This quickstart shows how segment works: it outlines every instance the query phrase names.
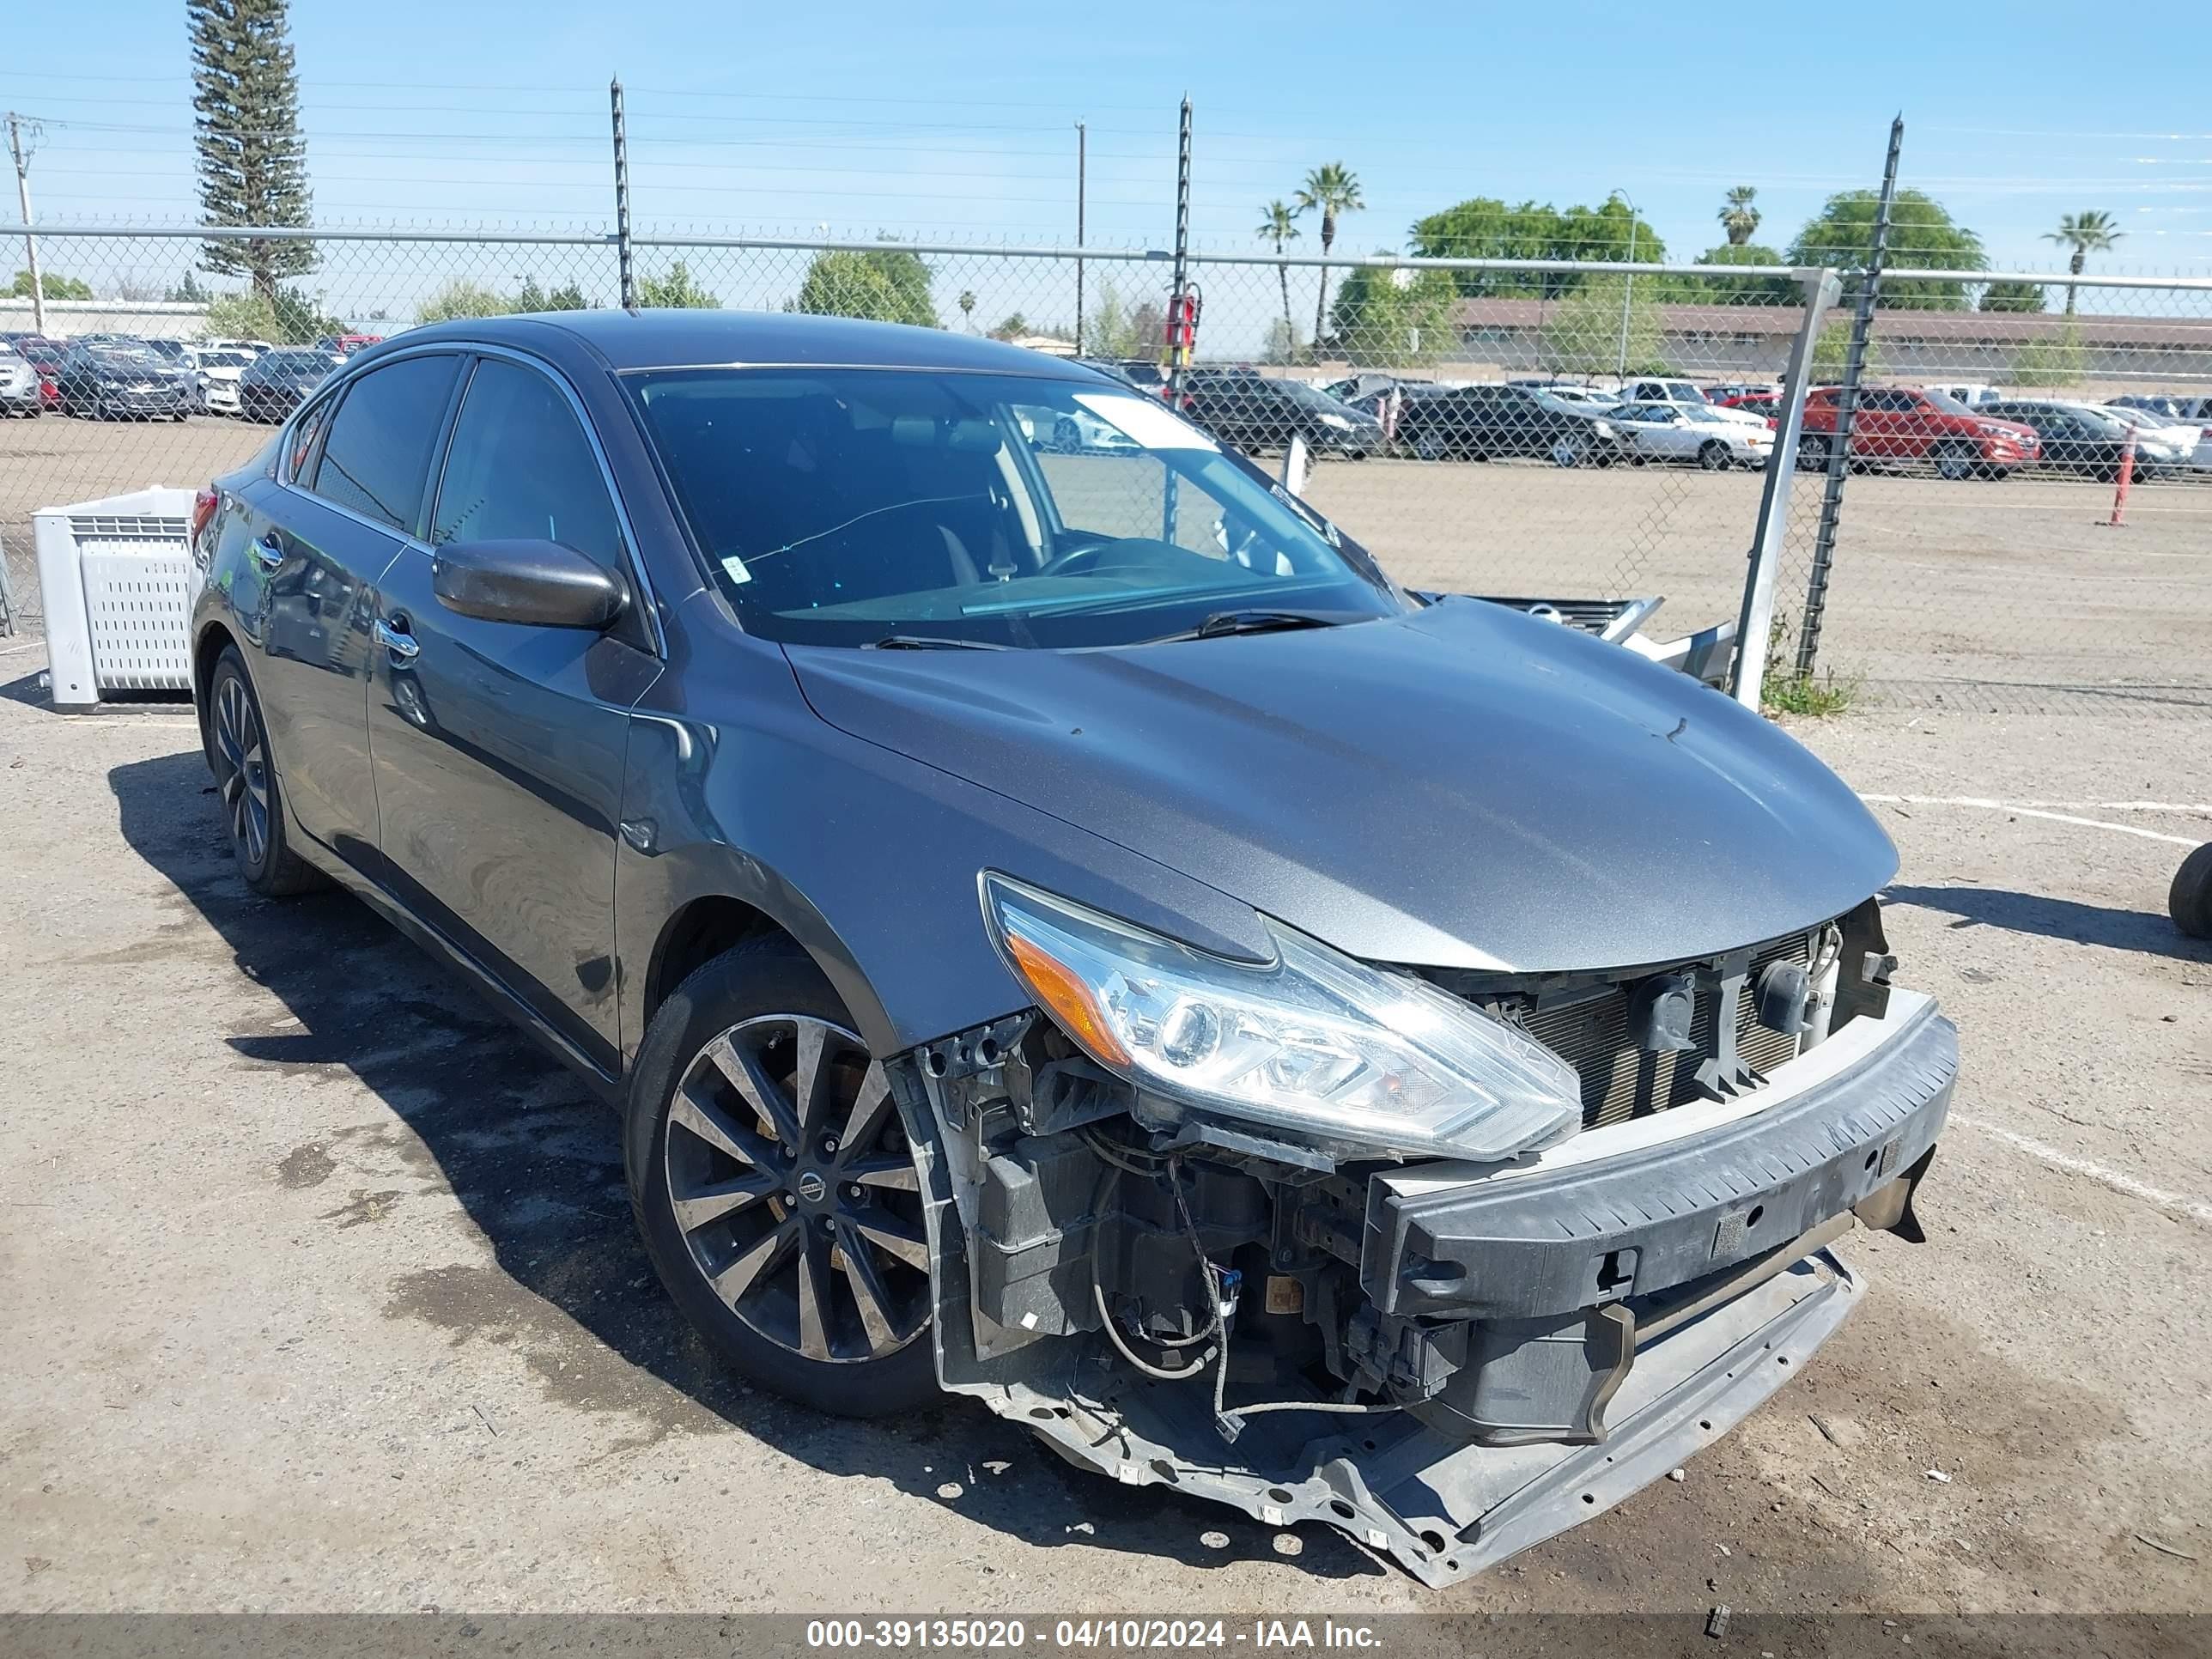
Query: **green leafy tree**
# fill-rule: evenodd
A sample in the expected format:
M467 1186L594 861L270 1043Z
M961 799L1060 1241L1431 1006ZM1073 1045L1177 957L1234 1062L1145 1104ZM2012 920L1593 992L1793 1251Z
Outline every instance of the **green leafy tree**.
M1084 342L1087 354L1110 358L1133 357L1144 354L1151 342L1143 335L1139 313L1129 307L1111 279L1100 279L1098 300L1084 324Z
M930 293L930 270L921 258L910 251L889 246L866 250L830 250L817 254L805 275L794 307L807 314L834 315L928 327L939 326Z
M1916 189L1899 190L1893 210L1887 263L1890 265L1977 271L1986 268L1987 260L1978 235L1954 223L1942 204ZM1792 265L1826 265L1863 270L1871 258L1879 203L1878 193L1869 189L1832 194L1818 216L1807 222L1786 252ZM1935 278L1905 280L1883 278L1877 301L1885 307L1966 310L1970 283Z
M988 331L988 337L995 340L1008 341L1030 334L1033 329L1023 313L1018 311L1011 313Z
M1617 194L1595 208L1579 204L1563 210L1547 203L1528 201L1511 206L1498 198L1473 198L1416 222L1410 232L1410 249L1419 257L1534 260L1626 260L1632 245L1638 261L1664 261L1664 240ZM1557 298L1583 283L1583 273L1507 270L1454 271L1454 280L1463 295Z
M2089 252L2110 251L2124 234L2111 214L2103 210L2089 210L2078 214L2063 214L2057 229L2044 234L2043 239L2070 248L2069 270L2075 278L2082 276ZM2075 315L2076 305L2075 284L2069 283L2066 287L2065 315Z
M1615 373L1659 374L1669 372L1663 351L1662 325L1656 301L1645 296L1651 284L1632 285L1626 276L1589 280L1559 301L1546 319L1540 339L1543 364L1555 372L1593 375Z
M46 271L41 273L39 287L45 299L61 301L90 301L95 296L90 285L80 279ZM28 298L32 294L32 279L27 269L16 271L10 292L14 297Z
M325 312L315 296L301 293L295 288L281 288L273 299L254 289L216 295L209 300L204 332L211 337L259 339L279 344L304 344L346 331L344 320Z
M1294 198L1298 212L1316 211L1321 215L1320 240L1324 258L1333 249L1340 219L1347 213L1364 210L1358 179L1340 163L1333 161L1311 170ZM1322 330L1329 285L1328 271L1324 265L1318 273L1315 325L1315 345L1318 351Z
M1408 368L1433 364L1449 355L1458 343L1455 313L1460 297L1449 272L1363 265L1351 271L1340 284L1331 317L1332 335L1339 350L1354 365Z
M517 313L532 313L547 310L546 295L533 276L525 277L507 309Z
M1838 318L1827 323L1815 342L1811 370L1815 384L1838 384L1844 376L1851 324L1848 319ZM1862 382L1884 378L1887 370L1876 338L1869 337L1862 362Z
M1738 185L1729 190L1717 216L1724 230L1729 246L1740 247L1748 245L1764 216L1753 204L1757 192L1755 187Z
M2062 319L2053 332L2044 337L2025 343L2016 349L2009 365L2008 378L2014 384L2030 388L2057 390L2075 386L2084 378L2086 349L2077 325L2069 314Z
M417 306L416 322L428 324L459 319L477 319L507 315L518 307L504 295L486 284L466 278L456 278L449 281Z
M1702 276L1656 279L1663 296L1713 303L1791 304L1802 301L1802 292L1795 279L1781 276ZM1786 263L1781 253L1773 248L1753 243L1725 243L1703 252L1696 262L1702 265L1781 265Z
M972 289L963 289L958 296L957 303L963 319L963 329L972 332L972 315L977 302L976 296Z
M1297 342L1291 313L1286 264L1280 261L1288 242L1302 234L1295 223L1297 210L1279 198L1269 201L1262 209L1262 219L1254 234L1263 241L1271 243L1278 257L1278 271L1285 330L1279 337L1285 349L1277 361L1288 362L1294 356Z
M640 307L652 308L720 308L720 297L707 290L693 277L685 261L678 258L661 276L641 276L636 280L637 299Z
M183 304L205 304L210 297L210 291L198 282L195 273L187 268L183 276L182 280L167 289L163 296L167 302Z
M2033 283L2013 281L1998 281L1989 283L1981 292L1977 308L1983 313L2043 313L2048 308L2045 285Z
M218 227L306 228L310 222L312 198L307 173L305 143L298 130L298 82L294 52L289 39L289 0L185 0L192 65L196 163L204 223ZM306 274L317 265L314 245L306 240L257 239L246 241L210 240L203 245L202 264L207 270L249 277L254 289L274 305L280 279Z
M551 289L547 295L545 308L549 311L578 311L593 308L595 302L587 299L579 284L572 281Z

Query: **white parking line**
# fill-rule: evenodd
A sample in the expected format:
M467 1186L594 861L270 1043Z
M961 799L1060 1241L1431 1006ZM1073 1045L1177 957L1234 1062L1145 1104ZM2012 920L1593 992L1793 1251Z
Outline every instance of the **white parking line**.
M2206 1225L2212 1225L2212 1205L2163 1190L2093 1161L2069 1154L2035 1139L1978 1118L1954 1112L1949 1121L1978 1131L2019 1150L2051 1168L2090 1178L2109 1188Z
M0 656L10 655L24 652L44 649L44 641L34 641L10 647L0 647Z
M1947 798L1911 795L1863 793L1859 798L1869 804L1972 807L2004 811L2017 816L2101 829L2174 845L2194 848L2204 838L2167 834L2139 827L2035 807L2023 804L1980 798ZM2099 810L2134 810L2212 817L2212 810L2199 806L2169 805L2152 803L2112 804Z

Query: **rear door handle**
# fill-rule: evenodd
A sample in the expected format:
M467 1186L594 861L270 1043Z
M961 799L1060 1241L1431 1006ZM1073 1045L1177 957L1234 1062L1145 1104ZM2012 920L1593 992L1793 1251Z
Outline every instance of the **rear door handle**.
M420 644L405 629L405 618L398 617L391 622L380 618L374 624L374 635L395 663L409 663L419 654Z
M264 570L274 571L283 564L285 556L279 537L274 531L267 533L252 544L253 555Z

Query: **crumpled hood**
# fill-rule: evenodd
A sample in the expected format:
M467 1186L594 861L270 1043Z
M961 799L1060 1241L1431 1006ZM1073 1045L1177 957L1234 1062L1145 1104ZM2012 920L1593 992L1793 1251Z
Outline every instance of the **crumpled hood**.
M1068 821L1213 887L1360 958L1416 964L1531 971L1625 967L1701 956L1778 936L1841 914L1880 888L1896 870L1895 849L1855 794L1795 740L1723 696L1570 628L1477 601L1451 600L1403 618L1330 629L1094 651L891 652L787 647L808 702L832 726Z

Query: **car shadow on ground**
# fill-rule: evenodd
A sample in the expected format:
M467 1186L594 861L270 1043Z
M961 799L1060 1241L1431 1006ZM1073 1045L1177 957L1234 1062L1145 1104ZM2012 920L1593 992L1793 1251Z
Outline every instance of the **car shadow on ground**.
M391 1122L357 1127L295 1150L276 1171L280 1185L297 1188L362 1166L414 1172L418 1193L449 1190L482 1232L494 1259L400 1275L387 1291L389 1315L430 1322L459 1344L481 1339L520 1346L548 1392L580 1410L623 1413L621 1447L629 1456L670 1456L688 1471L700 1455L695 1437L738 1431L830 1474L878 1479L1032 1546L1088 1545L1206 1566L1273 1557L1274 1533L1244 1516L1158 1487L1128 1488L1066 1466L1025 1432L971 1401L954 1401L884 1423L829 1419L745 1386L715 1363L661 1291L631 1223L615 1115L562 1067L501 1018L472 989L350 897L332 890L269 902L246 890L231 860L204 763L195 748L109 771L124 839L180 893L230 951L239 972L283 1002L285 1015L228 1037L242 1072L313 1081L336 1067L351 1072L391 1112ZM1339 1578L1386 1571L1331 1529L1309 1527L1298 1537L1300 1571ZM412 1194L361 1190L324 1218L341 1228L375 1221Z
M1944 885L1893 884L1883 893L1886 903L1908 904L1956 918L1948 925L1954 929L1989 927L2073 942L2193 961L2212 961L2212 945L2181 934L2162 908L2130 910L2005 889L1962 884Z

